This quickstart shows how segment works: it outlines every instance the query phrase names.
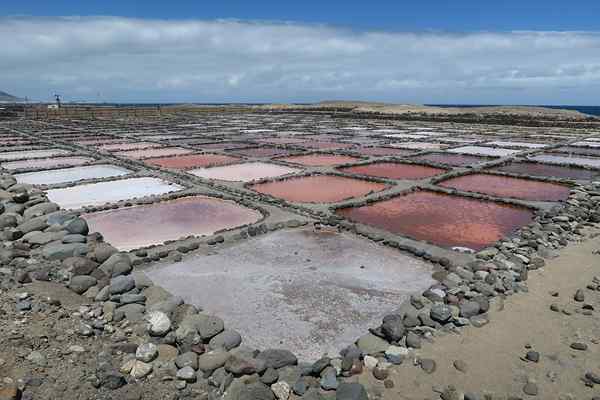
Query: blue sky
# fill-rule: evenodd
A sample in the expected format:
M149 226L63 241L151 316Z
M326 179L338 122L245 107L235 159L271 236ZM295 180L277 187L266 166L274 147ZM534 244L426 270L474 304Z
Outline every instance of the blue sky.
M484 30L600 30L600 1L594 0L575 1L541 0L505 0L501 1L471 0L422 0L418 1L382 0L358 1L330 0L272 1L230 0L217 1L181 0L177 1L151 0L138 1L124 0L28 0L24 1L4 1L0 8L1 15L63 16L68 15L104 15L146 18L187 19L192 18L203 19L232 18L256 20L270 20L333 24L358 29L376 29L404 31L423 30L475 31Z
M600 1L427 1L411 2L389 1L219 1L76 1L57 0L51 1L5 1L0 3L0 37L7 39L0 48L0 90L39 100L48 100L57 91L67 100L172 102L177 101L219 102L301 102L334 99L374 100L405 103L565 104L597 105L600 80Z

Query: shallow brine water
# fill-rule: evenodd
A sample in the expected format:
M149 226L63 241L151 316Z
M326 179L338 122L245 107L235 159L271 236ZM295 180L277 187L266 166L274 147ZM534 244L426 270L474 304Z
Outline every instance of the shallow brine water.
M415 151L404 149L388 147L360 147L356 149L352 149L353 152L359 153L363 155L378 156L396 156L398 157L407 156L415 153Z
M480 146L471 146L464 146L446 150L451 153L468 154L480 155L489 156L495 156L500 157L509 156L521 152L521 150L508 149L502 148L496 148Z
M188 172L196 176L208 179L214 179L228 181L237 181L246 182L268 178L272 178L294 173L300 172L301 170L280 165L260 162L245 163L223 166L190 170Z
M577 156L544 154L536 156L530 157L531 160L556 164L569 164L576 165L587 166L595 168L600 168L600 158Z
M12 160L23 159L44 158L62 155L70 154L71 152L67 150L61 149L41 149L39 150L32 150L16 151L0 152L0 160Z
M264 146L260 147L241 149L237 149L230 151L234 154L240 155L248 157L263 157L284 156L290 154L290 151L282 148Z
M360 158L353 157L349 156L328 154L310 154L308 155L304 155L281 158L279 158L276 160L297 164L308 166L332 166L346 164L356 162L360 160Z
M19 161L4 162L0 164L1 167L10 170L29 168L49 168L61 166L75 166L84 164L95 161L95 159L88 157L56 157L54 158L21 160Z
M385 162L379 162L370 164L348 167L338 169L342 172L378 177L392 179L422 179L431 177L446 172L446 170L432 167L405 163Z
M365 333L368 328L379 325L383 316L394 311L410 294L424 290L433 283L430 265L420 260L347 233L314 232L309 228L277 231L215 250L209 255L190 256L178 263L157 265L145 271L152 280L184 300L224 319L225 325L242 333L245 345L260 349L278 347L290 349L303 361L314 361L324 354L333 355Z
M413 160L418 161L424 161L458 167L463 167L477 164L487 162L494 160L494 158L489 157L485 157L473 155L458 154L444 153L431 153L412 158Z
M511 177L487 174L470 174L442 181L439 185L445 187L454 188L459 190L486 194L501 197L511 197L525 200L542 201L560 201L565 200L569 197L570 189L568 186L559 184Z
M132 143L116 143L104 144L97 146L99 150L110 151L122 151L138 149L142 149L158 147L163 146L163 145L157 143L147 142L136 142Z
M48 190L47 193L49 200L58 204L63 208L68 209L77 209L86 206L96 206L114 202L153 195L159 195L184 189L183 187L158 178L145 177L143 178L136 178L124 179L112 181L79 185L66 188Z
M555 165L530 162L511 162L510 164L494 168L494 170L504 172L534 176L551 177L580 180L592 180L600 178L600 170L592 170L568 166Z
M193 152L193 150L183 148L173 147L167 147L169 148L150 149L144 150L146 149L136 150L115 152L114 154L120 156L135 159L139 159L157 157L172 156L177 155L188 154Z
M456 246L467 247L477 251L490 245L532 221L534 213L527 209L489 201L485 201L427 191L418 191L361 207L340 209L336 213L351 220L382 229L394 233L408 236L417 240L423 240L447 248Z
M291 178L283 180L252 185L251 189L261 193L266 194L292 202L311 203L332 203L355 197L363 196L371 192L376 192L385 189L386 185L381 183L371 182L365 180L329 175L314 175L301 177Z
M120 250L125 251L141 247L163 243L168 240L174 240L191 235L211 235L219 231L257 222L263 217L258 211L243 207L233 202L204 196L193 196L153 204L87 214L83 216L90 227L90 231L102 233L105 240Z
M63 183L73 182L86 179L96 179L113 177L126 175L132 172L131 170L121 167L113 165L93 165L86 166L58 169L32 172L20 174L16 174L15 177L19 183L24 183L36 185L49 185Z
M183 169L214 166L225 165L238 162L242 159L235 157L216 154L194 154L190 155L186 155L178 156L147 159L146 163L162 167L176 169Z

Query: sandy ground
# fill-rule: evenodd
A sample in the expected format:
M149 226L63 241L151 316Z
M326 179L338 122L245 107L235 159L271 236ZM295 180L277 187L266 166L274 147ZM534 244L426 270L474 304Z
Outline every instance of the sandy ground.
M595 276L600 276L600 255L593 253L600 249L600 236L582 243L570 246L562 252L560 257L550 261L545 268L530 273L528 284L530 293L516 295L504 301L504 310L492 314L490 323L482 328L466 328L461 335L451 334L436 338L434 344L427 344L417 353L423 358L431 358L437 361L437 370L431 374L427 374L408 360L398 367L394 367L389 376L395 384L393 389L383 390L383 383L376 381L370 373L366 372L359 378L371 388L372 398L395 399L438 399L440 395L436 390L442 390L448 385L453 385L460 391L477 393L483 398L483 393L492 393L500 399L511 398L570 399L590 399L594 396L600 396L600 388L597 384L595 389L586 387L582 379L587 371L600 372L600 320L597 315L600 304L600 292L585 289ZM535 397L524 394L523 389L528 380L536 382L540 393ZM541 354L539 364L523 360L528 350L527 345ZM572 299L578 288L583 288L585 292L585 302L579 304ZM592 304L595 310L590 317L579 313L583 304ZM454 360L462 360L468 365L467 373L460 372L453 366ZM572 342L584 342L590 347L585 351L579 351L569 348ZM568 315L550 310L552 302L573 313ZM552 296L551 292L559 292L557 297Z
M411 114L418 113L430 115L438 115L442 116L466 114L473 114L489 116L493 115L498 116L513 116L539 118L576 119L584 119L590 116L573 110L556 109L540 107L524 106L500 106L480 107L474 108L468 107L464 108L458 107L439 107L410 104L391 104L372 102L348 101L324 101L319 103L307 105L279 104L274 104L262 106L256 106L262 109L276 110L311 109L332 109L330 108L343 109L359 113L369 113L374 112L386 114Z

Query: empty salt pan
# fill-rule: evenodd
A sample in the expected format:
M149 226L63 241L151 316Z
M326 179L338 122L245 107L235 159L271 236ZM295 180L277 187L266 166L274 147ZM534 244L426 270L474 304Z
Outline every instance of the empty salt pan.
M209 179L214 179L228 181L236 181L247 182L261 179L277 177L301 171L297 169L275 164L256 162L251 163L246 163L215 167L190 170L189 173L202 178Z
M479 146L464 146L456 148L446 150L449 152L461 154L472 154L477 155L496 156L500 157L509 156L521 152L521 150L508 149L502 148L498 148Z

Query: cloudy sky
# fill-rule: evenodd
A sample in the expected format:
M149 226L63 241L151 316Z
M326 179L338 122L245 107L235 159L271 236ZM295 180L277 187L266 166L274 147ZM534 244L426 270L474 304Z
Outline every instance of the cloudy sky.
M476 30L391 29L387 21L381 28L304 21L280 22L276 20L165 17L45 16L8 16L0 17L0 90L39 100L48 100L55 91L62 94L65 100L243 102L288 101L302 102L326 99L356 99L419 103L552 104L600 105L600 29Z

